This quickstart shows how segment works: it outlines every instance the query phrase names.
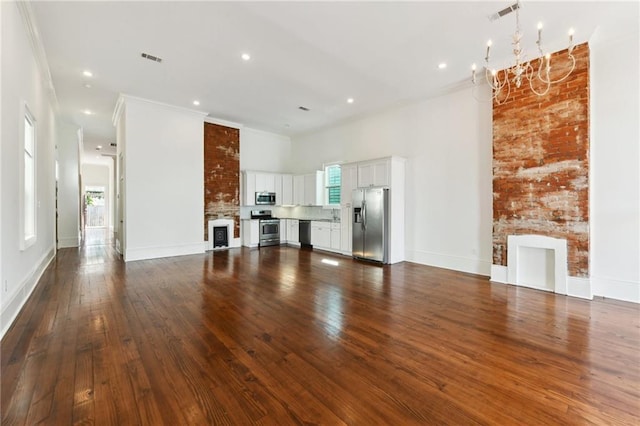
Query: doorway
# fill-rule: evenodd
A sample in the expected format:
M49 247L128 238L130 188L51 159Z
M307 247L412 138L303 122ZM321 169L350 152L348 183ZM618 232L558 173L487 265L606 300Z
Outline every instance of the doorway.
M87 186L85 189L85 228L103 228L107 226L106 218L105 187Z

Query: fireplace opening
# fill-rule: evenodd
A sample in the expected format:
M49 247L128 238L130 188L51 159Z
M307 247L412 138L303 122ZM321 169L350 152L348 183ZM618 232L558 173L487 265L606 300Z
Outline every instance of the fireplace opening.
M213 226L213 248L220 247L228 247L228 226Z

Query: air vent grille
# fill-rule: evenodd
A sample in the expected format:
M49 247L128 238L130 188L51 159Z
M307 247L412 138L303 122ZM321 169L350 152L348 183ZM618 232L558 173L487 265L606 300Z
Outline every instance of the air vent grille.
M502 10L498 11L498 12L488 16L488 18L491 22L498 19L520 8L519 3L514 3L514 4Z
M117 145L117 143L113 142L111 143L110 144L111 147L116 147Z
M141 54L142 58L144 58L158 63L162 62L162 58L148 54L149 53L143 53Z

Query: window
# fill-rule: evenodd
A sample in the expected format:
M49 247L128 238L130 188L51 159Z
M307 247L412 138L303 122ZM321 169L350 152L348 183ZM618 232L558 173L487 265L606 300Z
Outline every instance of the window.
M36 141L36 137L35 120L25 105L24 111L23 168L23 201L22 205L23 235L23 250L35 242L36 234Z
M334 164L325 167L325 186L326 188L325 195L326 205L340 205L341 183L341 168L339 164Z

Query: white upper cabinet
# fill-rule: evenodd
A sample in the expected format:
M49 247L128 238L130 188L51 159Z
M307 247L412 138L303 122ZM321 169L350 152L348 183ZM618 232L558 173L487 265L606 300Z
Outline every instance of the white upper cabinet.
M358 187L383 186L390 186L390 159L386 158L382 159L358 163Z
M341 204L342 208L351 206L352 194L353 189L358 188L358 166L355 162L350 164L345 164L341 166Z
M269 173L255 173L255 184L257 192L276 192L275 174Z
M324 175L322 171L317 171L310 174L304 175L304 205L313 206L323 206L323 191L324 187L323 176Z
M304 205L304 196L305 192L304 190L305 182L304 175L294 175L293 178L293 205Z
M256 173L247 171L242 173L242 183L241 187L242 193L242 197L241 204L250 206L255 205L256 179Z
M288 174L283 174L285 175L281 175L281 197L276 196L276 203L280 205L294 205L293 196L293 176Z

